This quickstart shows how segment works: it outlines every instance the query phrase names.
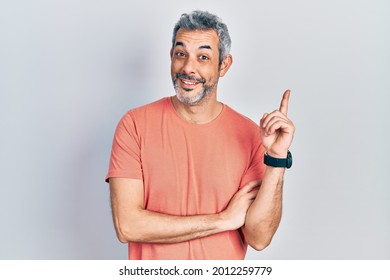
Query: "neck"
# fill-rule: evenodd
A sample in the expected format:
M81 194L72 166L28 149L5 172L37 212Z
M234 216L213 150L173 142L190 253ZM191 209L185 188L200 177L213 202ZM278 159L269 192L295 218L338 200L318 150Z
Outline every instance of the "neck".
M188 105L184 104L178 100L176 96L174 96L171 98L174 107L177 113L185 120L192 123L200 124L204 124L210 122L216 118L221 112L223 107L222 103L216 100L215 96L209 96L205 98L202 102L196 105Z

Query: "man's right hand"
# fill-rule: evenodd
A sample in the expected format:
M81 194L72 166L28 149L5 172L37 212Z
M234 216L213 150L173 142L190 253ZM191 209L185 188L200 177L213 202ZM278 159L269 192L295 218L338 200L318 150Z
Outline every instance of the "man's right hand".
M226 209L219 214L223 221L225 222L226 230L234 230L239 228L243 226L245 222L246 214L249 207L252 203L256 196L258 192L259 187L261 184L261 180L256 180L247 184L243 187L233 196Z

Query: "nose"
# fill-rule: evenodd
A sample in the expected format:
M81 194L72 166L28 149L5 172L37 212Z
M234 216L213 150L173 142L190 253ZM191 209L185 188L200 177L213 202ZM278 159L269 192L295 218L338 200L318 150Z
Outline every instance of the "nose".
M187 57L187 58L184 62L182 69L182 72L188 75L192 75L195 74L196 64L194 63L196 63L194 59L190 57Z

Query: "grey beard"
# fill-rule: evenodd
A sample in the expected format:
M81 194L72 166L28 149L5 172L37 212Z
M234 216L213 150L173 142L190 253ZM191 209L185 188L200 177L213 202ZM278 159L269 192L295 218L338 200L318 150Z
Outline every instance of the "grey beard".
M202 91L195 95L196 96L187 97L181 94L180 93L179 91L177 79L176 78L173 82L174 88L176 92L176 96L181 103L188 105L197 105L201 103L211 92L214 87L216 87L216 84L210 86L203 83L203 86ZM192 90L188 91L189 92Z

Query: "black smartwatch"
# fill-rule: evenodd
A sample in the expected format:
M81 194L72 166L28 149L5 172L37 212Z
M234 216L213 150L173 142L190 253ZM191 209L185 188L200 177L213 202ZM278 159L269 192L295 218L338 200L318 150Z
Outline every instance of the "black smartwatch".
M287 156L287 158L276 158L269 156L266 152L264 155L264 164L265 164L272 167L286 168L290 168L292 165L292 156L290 152L291 151L288 151Z

